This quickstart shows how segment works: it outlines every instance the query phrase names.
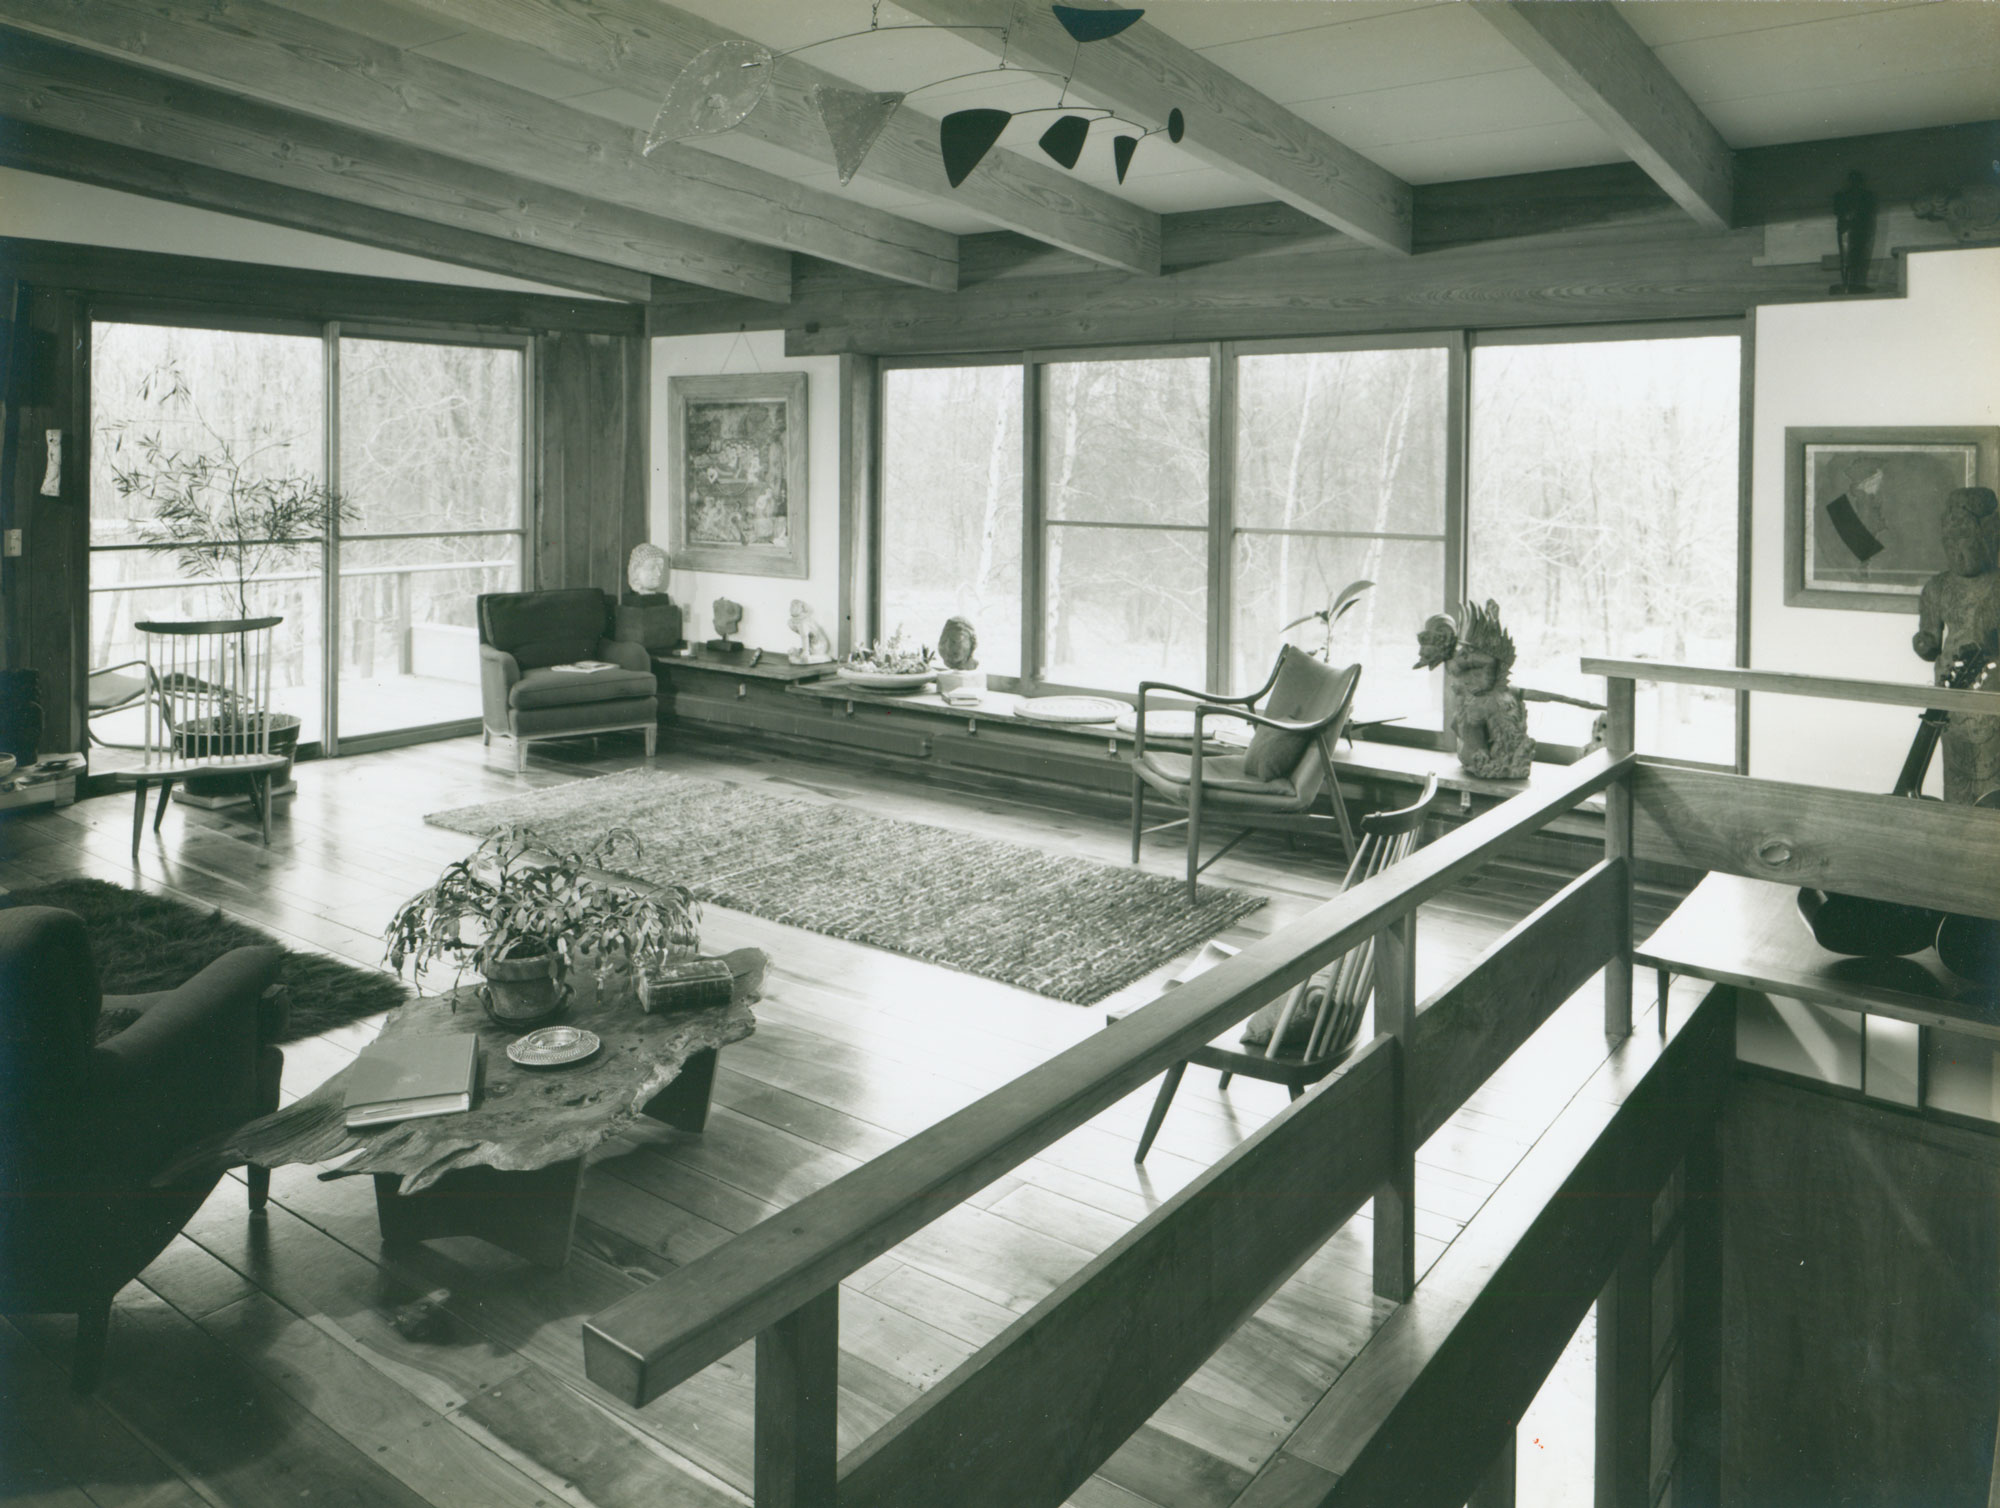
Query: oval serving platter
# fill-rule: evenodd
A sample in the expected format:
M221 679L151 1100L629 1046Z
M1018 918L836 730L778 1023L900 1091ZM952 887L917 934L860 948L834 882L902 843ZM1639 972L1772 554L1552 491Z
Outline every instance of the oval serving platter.
M563 1067L584 1061L600 1050L601 1042L596 1033L577 1027L561 1025L541 1028L523 1035L508 1046L506 1055L516 1063L529 1068Z

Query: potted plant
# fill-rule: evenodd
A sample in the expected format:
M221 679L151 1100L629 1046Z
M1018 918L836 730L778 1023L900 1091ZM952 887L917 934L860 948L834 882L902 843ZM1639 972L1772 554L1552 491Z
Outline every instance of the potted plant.
M523 1029L559 1015L568 997L567 973L580 964L605 974L632 976L651 962L693 953L697 945L698 905L682 886L644 886L616 881L603 872L610 863L641 855L639 839L628 828L614 828L587 851L564 851L525 826L510 825L488 836L469 856L446 867L436 883L401 906L386 931L387 959L399 974L407 961L415 974L440 961L477 968L487 980L479 996L494 1021Z
M108 466L119 497L144 503L149 511L139 522L140 538L159 553L173 553L184 577L211 583L228 621L247 626L252 622L251 584L270 568L283 565L356 514L319 476L275 463L287 441L265 437L245 442L222 432L203 415L179 369L168 364L147 375L139 391L164 413L170 407L189 416L198 439L190 449L169 446L158 431L128 421L112 427ZM178 750L195 756L248 752L267 722L270 751L291 757L302 722L296 715L272 712L252 729L252 715L269 709L223 708L217 715L174 731ZM242 783L227 775L200 777L187 783L193 794L227 794ZM274 785L290 779L289 763Z

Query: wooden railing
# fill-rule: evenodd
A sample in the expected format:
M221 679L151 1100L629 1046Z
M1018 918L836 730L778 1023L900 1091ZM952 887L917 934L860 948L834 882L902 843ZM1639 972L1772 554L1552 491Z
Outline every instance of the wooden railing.
M1586 980L1606 969L1606 1027L1617 1037L1630 1032L1631 686L1610 723L1619 752L1598 751L1410 857L663 1279L595 1316L583 1330L588 1377L635 1406L657 1397L755 1337L755 1502L885 1508L889 1504L1057 1504L1089 1477L1332 1233L1374 1199L1374 1289L1385 1298L1408 1300L1415 1283L1415 1149ZM1339 1076L1290 1106L840 1462L835 1447L840 1281L1372 935L1377 940L1376 1029ZM1419 1007L1412 972L1418 906L1598 792L1607 792L1607 856L1487 951L1469 973Z

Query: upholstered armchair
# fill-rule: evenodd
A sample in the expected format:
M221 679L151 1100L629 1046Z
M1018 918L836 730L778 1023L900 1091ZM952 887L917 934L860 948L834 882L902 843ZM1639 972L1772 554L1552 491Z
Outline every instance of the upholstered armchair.
M283 1055L273 1043L284 1027L284 998L274 985L284 955L273 947L238 949L215 961L175 990L139 996L101 996L85 925L74 913L43 906L0 909L0 1312L78 1314L73 1384L81 1392L93 1387L104 1355L112 1298L166 1247L217 1184L219 1168L154 1181L195 1143L277 1108ZM98 1045L92 1043L101 1012L137 1011L137 1020ZM251 1208L261 1209L268 1190L268 1171L251 1169Z
M536 739L584 736L619 730L641 730L647 756L655 753L658 715L657 684L647 650L639 644L608 638L608 602L600 588L589 587L532 592L482 594L476 602L481 661L484 739L489 745L495 733L514 739L517 771L524 767L526 743ZM588 659L609 662L613 668L579 672L553 668Z
M1131 798L1132 861L1138 863L1142 833L1186 824L1189 901L1196 902L1198 875L1260 824L1315 829L1324 823L1337 829L1349 856L1354 853L1354 836L1334 767L1333 751L1350 713L1362 667L1335 668L1290 644L1283 647L1266 684L1247 696L1230 697L1157 682L1140 683ZM1193 738L1188 754L1148 745L1148 696L1156 691L1193 699ZM1241 754L1210 753L1204 746L1207 718L1236 717L1256 727L1248 748ZM1241 820L1245 828L1204 861L1199 857L1204 819ZM1147 790L1187 815L1149 829L1143 826ZM1323 791L1330 795L1331 821L1312 811Z

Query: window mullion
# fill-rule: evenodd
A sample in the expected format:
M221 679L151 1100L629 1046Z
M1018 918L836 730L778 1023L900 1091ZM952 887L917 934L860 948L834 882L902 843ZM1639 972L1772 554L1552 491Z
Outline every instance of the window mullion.
M326 757L338 756L339 659L341 646L339 602L340 519L335 509L322 540L322 750ZM341 329L338 321L329 321L322 329L325 363L324 424L324 468L328 488L335 497L340 496L340 351Z
M1042 674L1045 615L1045 545L1043 523L1045 513L1043 447L1044 418L1042 365L1024 355L1022 367L1022 519L1020 676L1030 689L1039 685Z
M1209 495L1207 687L1224 692L1233 690L1231 637L1233 626L1233 563L1237 387L1234 349L1225 342L1215 342L1210 349Z

